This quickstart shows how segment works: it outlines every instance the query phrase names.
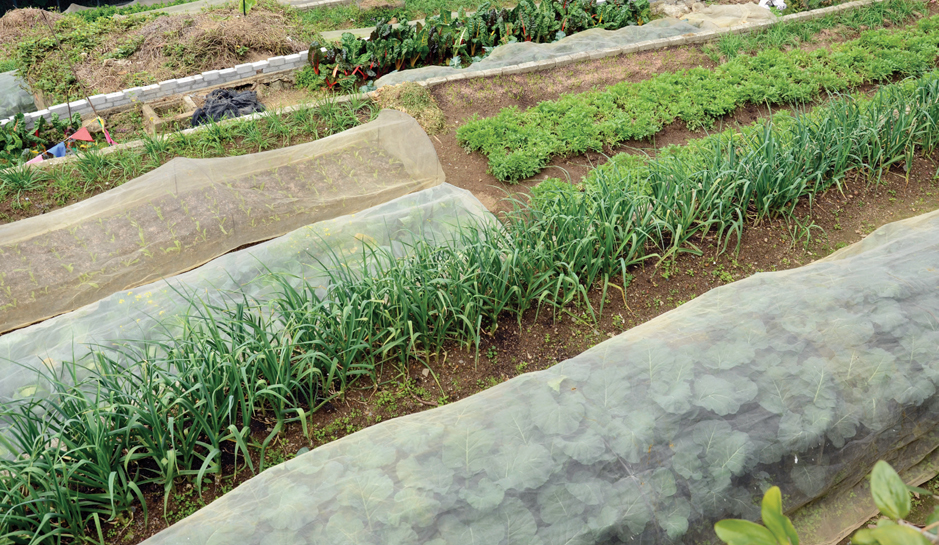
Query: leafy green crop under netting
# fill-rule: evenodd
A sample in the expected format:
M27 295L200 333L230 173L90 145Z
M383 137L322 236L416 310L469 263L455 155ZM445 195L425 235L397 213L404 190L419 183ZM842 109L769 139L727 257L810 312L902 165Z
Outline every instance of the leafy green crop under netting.
M788 506L799 507L825 495L851 494L877 459L887 459L900 470L912 468L939 445L935 416L939 378L939 213L883 228L861 245L797 270L761 274L720 288L548 370L522 376L452 405L383 423L317 449L261 474L196 514L146 541L150 545L177 543L234 544L405 543L446 544L697 543L710 541L713 521L730 516L759 517L758 501L766 487L780 485ZM857 500L817 516L839 530L863 520L867 513ZM837 542L836 536L815 529L806 539L807 543Z
M0 119L5 119L10 118L18 113L24 113L36 111L36 106L32 95L26 86L25 82L17 76L15 71L6 72L0 73Z

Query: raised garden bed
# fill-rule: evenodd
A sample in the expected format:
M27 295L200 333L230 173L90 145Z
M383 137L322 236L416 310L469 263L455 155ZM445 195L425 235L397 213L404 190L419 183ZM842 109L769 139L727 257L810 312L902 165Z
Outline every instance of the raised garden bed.
M617 283L621 286L630 280L624 267L639 265L654 250L661 257L694 248L692 239L710 242L718 253L732 233L737 242L743 238L742 212L750 209L749 202L769 203L769 209L756 208L759 217L794 213L789 203L805 194L820 194L827 186L768 185L764 188L775 197L769 199L752 192L742 200L731 198L725 207L722 199L751 187L739 176L723 181L727 191L705 191L711 200L702 202L694 217L670 213L687 193L662 180L651 179L653 187L673 187L672 199L652 199L620 185L608 184L601 193L563 196L540 208L541 213L530 215L523 209L518 211L506 225L511 231L511 237L503 238L495 230L478 240L467 234L466 244L482 244L479 254L452 247L449 251L458 252L452 261L445 259L446 252L432 254L450 265L436 268L437 274L479 283L474 289L453 283L445 300L446 308L428 307L429 314L412 315L411 311L384 313L377 311L402 305L409 309L423 308L411 303L409 297L418 297L422 290L395 291L395 297L382 298L384 283L400 277L400 283L436 281L410 271L411 263L427 265L423 259L405 260L377 277L347 284L333 294L349 296L348 303L358 313L365 313L378 330L393 335L370 340L345 338L375 367L384 360L398 360L403 365L428 353L438 353L450 342L472 347L481 326L494 334L499 314L521 322L529 311L539 308L556 316L573 304L582 320L592 321L596 312L603 313L605 295L595 308L585 290L599 282L606 294L611 280L621 274ZM828 116L829 122L813 121L779 129L765 137L777 140L790 156L780 154L779 161L799 165L811 165L819 171L810 178L837 185L845 176L845 169L856 168L850 163L813 163L800 158L799 153L813 156L813 149L826 146L832 141L831 135L816 127L825 127L839 134L843 132L851 135L844 143L869 152L876 148L863 143L870 138L880 138L857 128L865 125L864 116L879 116L883 111L894 112L906 97L916 97L903 125L895 127L900 132L911 126L923 126L916 120L935 115L936 78L928 78L919 85L906 85L884 92L884 96L857 110L861 118L841 115L841 108L852 106L833 104L829 110L816 112L813 116ZM557 292L552 289L553 281L528 284L542 267L556 275L575 278L579 288ZM319 325L314 329L322 333L331 321L318 319L318 311L310 311L302 297L283 303L292 311L304 312ZM610 232L610 237L600 236L608 231L603 225L629 225L637 216L639 221L653 221L660 227L669 224L657 234L637 224L632 231ZM521 284L513 287L488 280L504 275L498 271L506 262L519 269L508 276ZM931 130L919 133L913 145L930 146L937 141ZM902 145L885 151L886 164L910 152ZM489 250L501 257L512 248L522 254L510 261L484 257ZM720 183L698 179L694 173L684 173L690 183L708 184L709 188ZM475 309L476 315L454 319L455 309ZM342 368L345 373L367 373L372 371L348 365ZM745 170L775 170L747 164ZM811 133L804 138L795 137L804 128ZM353 296L352 287L363 290L362 297ZM393 340L403 335L410 341L401 344ZM486 273L481 276L467 274L479 268ZM544 238L549 233L553 236L551 244L545 245ZM851 122L856 124L839 128L835 123ZM191 462L201 466L202 457L194 457ZM347 350L337 345L346 358L352 357ZM404 352L389 351L388 346L397 346ZM242 317L244 307L231 310ZM593 253L583 253L582 248L593 248ZM376 354L375 342L384 347ZM683 225L696 227L689 230L678 229ZM857 156L866 164L873 164L870 160ZM639 232L650 238L634 238ZM654 190L654 195L662 197L662 191ZM569 218L578 218L577 224L570 223ZM714 216L715 206L723 212ZM282 338L300 339L292 334ZM317 288L312 286L307 293L312 294ZM361 305L358 301L370 301L369 305ZM763 160L757 153L753 160ZM359 334L369 336L369 329ZM432 255L419 254L430 260ZM216 327L207 322L204 327ZM348 319L358 321L351 314Z
M448 12L428 18L425 25L392 25L387 21L380 21L367 40L344 33L340 47L324 47L316 41L308 49L312 73L304 76L304 84L314 88L321 85L331 88L355 89L363 82L379 78L390 71L429 65L467 64L496 45L514 42L551 42L565 35L592 28L615 29L630 25L641 25L651 18L648 0L612 0L599 4L594 0L546 0L537 5L531 0L522 0L514 8L497 10L484 3L470 15L461 11L454 17Z
M315 140L355 126L372 118L377 112L368 100L340 104L326 103L294 109L287 113L266 116L262 118L237 120L197 132L149 138L147 134L137 133L144 140L112 150L81 154L69 161L38 168L0 170L0 219L9 222L37 215L109 190L156 168L176 156L197 158L224 157L264 151ZM127 118L124 122L143 128L143 119L131 111L121 114Z
M459 129L457 137L465 149L483 152L489 160L490 172L500 180L515 182L539 173L553 156L598 151L628 140L648 138L678 119L690 128L711 127L716 119L746 104L806 103L825 93L836 93L867 83L883 81L896 76L918 75L934 68L939 48L939 17L920 20L916 29L891 31L881 30L865 32L858 40L811 52L769 49L754 56L737 56L713 70L696 69L670 74L660 74L644 82L618 84L602 91L566 96L555 102L545 102L523 112L510 108L491 118L472 120Z
M142 104L141 111L145 128L148 133L155 136L191 127L191 119L198 106L189 95L181 97L169 99L149 104Z
M679 56L684 60L675 67L714 66L713 62L724 60L743 53L752 54L765 46L792 47L800 44L809 49L841 41L846 37L856 37L857 29L873 25L894 25L907 20L923 7L919 2L892 1L875 4L821 19L782 25L750 37L742 38L732 35L700 48L683 48ZM435 92L439 101L455 112L485 111L493 115L489 105L505 103L506 98L531 94L539 96L536 101L558 98L555 89L571 88L565 77L559 80L554 77L563 70L553 70L540 75L516 76L449 85ZM76 196L76 191L59 192L54 201L45 196L45 183L37 182L14 187L13 199L6 211L0 208L0 213L9 218L26 216L51 209ZM106 119L117 141L124 142L142 136L143 116L131 110ZM595 65L615 64L622 67L621 74L615 74L601 67L596 74L608 74L603 85L642 76L643 70L638 70L639 76L632 75L636 68L627 56L584 64L585 73L596 71ZM476 177L471 173L466 183L491 206L495 207L502 194L489 188L495 180L486 174ZM273 109L297 100L302 91L286 89L270 96L263 94L261 99ZM467 157L455 150L450 135L441 135L441 145L446 146L446 153L453 153L454 164L475 161L474 156ZM674 59L673 52L641 53L637 58L649 58L652 66L662 66L662 59ZM487 91L488 99L472 103L472 97L480 94L476 87L490 88L494 83L502 95L496 102L491 91ZM453 104L447 96L461 85L468 87L467 95ZM532 81L532 85L501 85L502 80ZM469 172L459 170L449 172L450 179L462 179ZM461 113L448 123L461 125L467 117ZM553 82L547 88L537 83L545 77ZM257 76L258 82L263 83L274 76ZM575 64L565 71L578 72ZM258 89L260 95L266 91L262 84ZM68 175L68 169L63 169L63 175ZM525 106L525 99L518 104ZM204 146L195 149L206 150Z
M396 366L379 369L365 391L347 390L345 401L335 400L322 413L288 427L264 448L258 448L279 423L277 418L260 416L246 437L242 421L236 426L248 449L235 445L234 434L220 457L223 476L199 488L183 477L170 493L170 521L176 521L202 502L223 493L249 473L241 461L246 453L257 468L261 459L270 464L293 456L300 448L314 446L374 422L456 399L526 371L548 366L598 342L607 336L685 301L707 289L763 269L784 268L810 259L856 239L896 215L911 215L938 204L932 178L936 166L935 157L921 158L920 149L900 147L895 157L886 157L885 187L873 184L865 167L819 177L825 182L811 188L813 205L781 194L773 203L790 221L764 216L758 226L744 220L743 229L727 237L741 242L740 253L717 254L726 243L692 219L695 230L685 246L678 243L670 257L654 267L651 261L614 271L608 278L593 283L589 274L574 274L582 291L572 296L577 302L555 301L539 315L531 309L506 318L503 308L484 317L485 333L467 331L464 338L446 341L435 350L418 349ZM575 79L577 85L606 84L605 78L647 79L652 66L713 63L705 51L672 50L644 55L630 61L643 66L624 69L613 64L627 59L598 61L580 67L585 73L574 78L575 68L566 68L562 74L530 74L446 85L433 89L451 128L436 141L448 179L465 186L490 182L483 157L465 155L455 143L452 127L477 109L494 115L505 102L515 101L527 108L548 95L566 88L557 81ZM149 527L138 517L121 516L102 526L105 539L113 543L137 541L168 522L151 515ZM565 167L576 178L598 154L553 159L554 164ZM621 199L599 199L591 191L567 193L564 188L561 206L585 202L613 202ZM679 141L702 134L675 124L658 133L659 140ZM141 495L152 506L160 506L167 494L163 486L150 484ZM722 118L718 122L744 121L767 114L763 109L748 107L736 111L736 118ZM544 263L578 263L567 255L546 257ZM591 230L585 227L563 240L582 242ZM570 218L588 218L585 207L561 215ZM702 259L679 251L694 247L706 252ZM663 253L673 248L677 230L663 242ZM817 192L827 184L840 182L842 191ZM372 303L385 310L391 301L375 295ZM487 202L493 210L505 206L488 197ZM760 213L760 206L744 207L744 212ZM811 163L803 158L786 162L800 165ZM504 253L490 263L505 262ZM87 529L93 536L97 529L91 523ZM602 73L619 68L615 76ZM440 334L441 326L427 335ZM605 175L618 172L610 166ZM649 146L644 141L627 144ZM237 466L242 473L232 478ZM909 170L898 169L902 162Z

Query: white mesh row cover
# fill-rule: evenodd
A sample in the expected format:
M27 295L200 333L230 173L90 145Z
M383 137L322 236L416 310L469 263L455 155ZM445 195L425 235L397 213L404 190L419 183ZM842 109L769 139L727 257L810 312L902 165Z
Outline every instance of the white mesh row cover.
M180 331L181 318L194 312L190 303L222 306L243 301L245 297L262 305L280 293L271 278L275 274L298 289L304 282L325 287L329 278L322 268L334 264L334 256L361 255L363 245L371 245L400 257L416 238L451 240L460 224L471 225L491 216L480 202L468 192L445 183L356 213L300 228L284 236L222 256L198 268L171 278L114 294L95 303L31 326L0 336L0 403L46 394L47 389L34 370L45 365L63 376L62 362L80 361L94 348L116 346L121 339L159 340Z
M311 143L249 155L212 159L178 158L117 188L59 210L0 226L0 333L87 305L111 294L183 272L244 245L277 237L307 224L368 208L402 195L442 183L444 176L433 145L416 121L401 112L386 109L375 121Z
M776 16L767 9L761 8L754 3L722 6L710 6L684 16L680 20L668 17L657 19L641 26L629 26L614 30L596 28L583 31L550 43L518 42L495 47L489 56L462 69L445 66L431 66L392 72L375 81L377 87L425 80L493 69L510 67L529 62L555 59L569 55L623 47L641 42L697 33L750 23L762 23L775 20Z
M265 471L193 515L145 541L149 545L471 544L708 543L715 520L735 516L757 518L763 490L774 484L782 487L785 507L815 516L801 517L804 543L837 542L836 535L870 515L863 482L876 459L886 459L902 471L919 470L936 454L939 363L939 216L885 227L852 250L792 271L759 274L717 289L545 371L523 375L454 404L378 424Z
M37 111L35 100L27 85L22 79L17 76L16 71L0 72L0 120L10 118L19 113L27 113Z

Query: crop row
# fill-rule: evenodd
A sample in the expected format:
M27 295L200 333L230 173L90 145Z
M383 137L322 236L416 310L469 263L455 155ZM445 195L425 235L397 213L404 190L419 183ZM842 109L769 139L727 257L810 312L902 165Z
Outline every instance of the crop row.
M80 154L75 161L45 169L22 166L0 170L0 199L10 199L13 210L27 209L42 198L47 198L59 206L117 186L157 168L174 157L204 158L233 156L254 153L319 139L355 126L362 122L361 116L367 121L377 115L377 109L371 101L356 101L340 104L328 102L315 106L299 108L289 113L277 113L254 119L244 119L209 124L202 130L187 134L181 133L155 137L145 136L141 147L122 150L107 154L92 150Z
M492 118L475 118L457 130L458 141L468 150L480 151L488 157L490 172L500 180L515 182L540 172L552 157L595 151L629 140L651 137L672 121L681 120L691 129L711 127L715 120L745 104L805 103L823 94L854 88L864 83L883 81L898 75L919 75L934 67L939 47L939 16L919 20L915 28L893 31L881 29L865 32L856 40L813 51L768 49L753 56L738 56L713 70L702 68L662 74L638 83L623 82L604 90L564 96L557 101L546 101L524 111L510 106Z
M905 25L928 14L928 7L918 0L887 0L831 14L820 18L800 21L780 21L765 30L749 33L725 33L718 41L704 46L703 50L713 61L718 62L723 58L730 59L742 54L754 54L763 49L797 47L802 44L815 42L815 36L823 31L828 31L825 36L840 35L846 38L846 31L857 33L862 31L890 26Z
M779 127L769 121L742 135L719 134L695 145L690 156L678 152L645 165L641 180L618 180L614 168L600 172L591 192L543 191L534 207L518 203L503 224L485 223L464 226L453 239L418 241L396 257L378 246L354 257L337 254L325 267L333 271L329 289L308 285L296 290L284 281L278 298L262 307L249 301L223 308L202 306L196 301L183 333L170 341L129 343L120 349L101 349L82 360L65 365L63 375L46 372L50 395L3 405L0 418L8 427L1 439L9 453L0 465L0 541L55 543L72 536L96 535L102 520L112 519L138 501L144 504L144 485L164 487L168 498L177 479L189 479L197 486L222 470L222 460L240 459L256 472L250 455L264 449L288 421L306 422L306 415L358 378L373 379L379 366L424 361L452 341L472 348L484 330L495 330L499 316L521 317L526 311L563 313L570 303L580 303L595 315L586 291L600 285L605 293L632 264L696 249L692 241L713 232L721 246L740 236L747 218L789 214L797 200L839 185L850 168L872 175L895 164L909 162L916 153L933 151L939 142L939 77L931 75L883 88L871 100L838 99L808 116L794 116ZM258 418L277 421L266 441L255 441L248 431Z
M532 0L522 0L512 9L495 9L486 1L474 13L466 14L462 9L454 16L447 10L427 19L426 23L393 25L386 20L380 20L367 40L345 33L339 46L323 48L321 43L313 42L309 51L311 66L298 77L298 83L313 88L322 86L354 89L360 83L399 69L431 65L449 64L455 66L482 56L494 46L515 42L551 42L569 34L592 28L615 29L642 23L650 18L648 0L609 0L601 4L594 0L550 0L537 4Z

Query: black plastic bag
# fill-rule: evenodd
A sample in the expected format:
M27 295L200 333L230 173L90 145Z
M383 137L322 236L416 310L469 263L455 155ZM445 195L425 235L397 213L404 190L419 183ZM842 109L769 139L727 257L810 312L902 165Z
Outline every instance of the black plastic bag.
M214 121L219 121L223 119L244 116L252 113L265 111L264 105L259 102L255 91L236 92L230 89L218 89L209 93L203 107L196 110L192 118L191 125L194 127Z

